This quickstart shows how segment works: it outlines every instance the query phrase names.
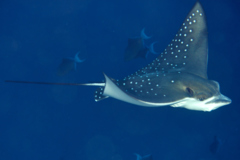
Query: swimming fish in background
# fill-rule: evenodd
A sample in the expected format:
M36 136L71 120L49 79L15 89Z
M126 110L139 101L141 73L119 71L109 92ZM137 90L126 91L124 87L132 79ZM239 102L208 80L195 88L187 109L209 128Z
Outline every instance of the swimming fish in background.
M83 60L79 59L79 56L78 56L80 52L77 52L74 58L69 57L67 58L63 58L61 64L58 66L57 73L58 76L63 76L74 70L76 70L76 67L77 63L82 63L82 62L86 60L84 58Z
M214 136L214 139L209 148L209 149L212 154L216 154L217 153L219 149L222 144L222 141L216 136Z
M135 160L153 160L152 155L151 154L143 156L140 155L136 153L133 154L137 156L137 159Z
M125 61L129 61L133 59L141 57L146 59L149 53L149 52L155 54L159 54L155 52L153 47L156 42L153 42L149 47L145 44L144 40L152 38L148 36L144 33L144 31L146 29L143 28L141 32L141 36L139 37L133 38L129 38L128 40L128 44L125 50L124 59Z
M105 82L101 83L70 84L41 82L14 81L8 80L5 82L43 84L66 85L75 85L100 86L95 92L95 101L99 101L106 98L111 97L122 101L141 106L150 107L156 107L169 106L179 108L183 108L200 111L211 111L223 106L231 103L231 99L221 94L218 82L212 80L208 80L207 74L208 52L208 35L206 23L206 16L201 4L197 1L185 19L175 37L166 48L158 57L145 67L130 75L121 80L117 80L110 78L104 73Z

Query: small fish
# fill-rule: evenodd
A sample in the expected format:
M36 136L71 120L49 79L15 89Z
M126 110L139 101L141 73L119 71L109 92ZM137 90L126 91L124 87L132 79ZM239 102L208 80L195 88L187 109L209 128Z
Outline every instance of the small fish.
M154 54L159 54L155 52L153 47L156 42L154 42L148 47L144 42L145 39L149 39L152 37L147 36L144 32L144 27L141 32L141 36L139 37L133 38L129 38L128 41L128 45L125 50L124 60L127 61L129 61L133 59L141 57L143 58L147 58L147 56L149 53L150 52Z
M67 58L63 58L61 64L58 66L57 73L58 76L63 76L74 70L76 70L76 67L77 63L81 63L81 62L85 61L85 59L81 60L78 56L80 52L77 52L74 58L69 57Z
M152 155L151 154L143 156L140 155L136 153L133 154L137 156L137 159L135 160L153 160Z
M214 136L214 139L209 148L209 149L212 154L216 154L217 153L219 149L222 144L222 141L216 136Z

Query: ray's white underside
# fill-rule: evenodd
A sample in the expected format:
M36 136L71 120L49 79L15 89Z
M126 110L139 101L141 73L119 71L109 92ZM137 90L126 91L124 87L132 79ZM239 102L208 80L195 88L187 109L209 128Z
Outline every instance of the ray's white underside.
M114 98L122 101L141 106L150 107L154 107L169 106L179 108L185 108L190 110L203 111L207 111L209 112L216 109L225 104L229 104L227 103L214 103L214 100L218 100L220 96L222 99L231 100L221 94L217 96L214 96L203 101L198 100L198 99L187 97L184 98L179 100L167 103L156 103L144 101L135 98L122 91L109 77L104 74L106 82L105 81L105 86L103 94L105 96ZM103 85L102 83L101 86Z

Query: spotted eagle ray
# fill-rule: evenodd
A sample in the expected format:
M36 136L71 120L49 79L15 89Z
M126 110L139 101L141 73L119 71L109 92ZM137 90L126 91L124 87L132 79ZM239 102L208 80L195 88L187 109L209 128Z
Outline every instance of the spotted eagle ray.
M124 60L127 61L129 61L133 59L141 57L142 58L147 58L147 57L149 53L150 52L154 54L158 54L154 51L154 49L153 47L156 42L154 42L149 46L146 45L144 41L145 40L150 38L152 37L147 36L144 31L145 29L143 28L141 32L141 36L140 37L130 38L128 40L128 44L125 50L124 56Z
M161 54L151 63L145 67L130 75L121 80L117 80L110 78L104 73L105 83L66 84L58 83L37 82L15 81L5 81L8 82L44 84L67 85L101 86L95 92L95 101L97 101L110 97L140 106L153 107L170 106L180 108L180 107L192 110L203 111L211 111L223 106L231 103L231 99L221 94L218 82L212 80L208 80L207 73L208 51L208 35L206 23L206 16L201 4L197 1L185 19L175 37Z
M70 72L70 71L75 70L76 70L76 67L77 63L81 63L81 62L85 61L85 59L81 60L80 58L79 60L79 53L81 52L77 52L74 58L71 57L63 58L61 64L58 66L57 73L58 76L63 76Z

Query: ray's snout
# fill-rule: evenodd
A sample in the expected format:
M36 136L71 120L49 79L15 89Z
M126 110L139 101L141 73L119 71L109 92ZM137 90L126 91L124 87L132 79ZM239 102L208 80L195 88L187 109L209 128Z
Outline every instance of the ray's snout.
M220 94L216 100L216 102L225 103L226 104L230 104L232 102L231 99L221 94Z
M217 96L211 101L207 103L216 103L226 105L230 104L232 101L231 99L221 94Z

